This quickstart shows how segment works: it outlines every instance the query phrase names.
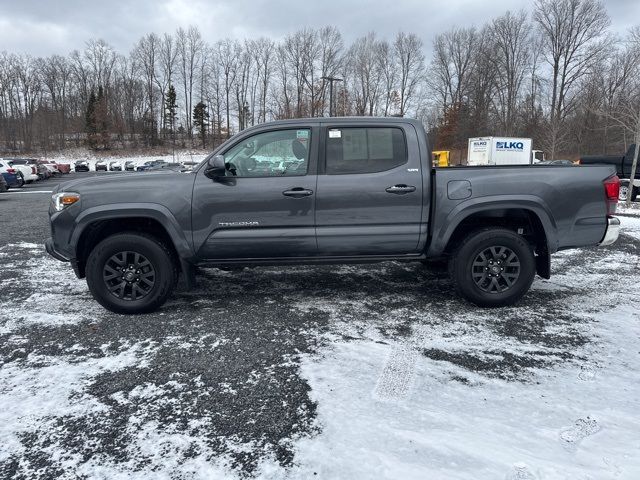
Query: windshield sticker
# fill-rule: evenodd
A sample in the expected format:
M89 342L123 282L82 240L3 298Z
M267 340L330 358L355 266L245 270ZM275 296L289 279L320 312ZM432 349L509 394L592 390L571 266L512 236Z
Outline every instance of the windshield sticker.
M329 130L329 138L341 138L341 130Z
M297 130L296 133L296 138L299 139L307 139L309 136L309 130Z

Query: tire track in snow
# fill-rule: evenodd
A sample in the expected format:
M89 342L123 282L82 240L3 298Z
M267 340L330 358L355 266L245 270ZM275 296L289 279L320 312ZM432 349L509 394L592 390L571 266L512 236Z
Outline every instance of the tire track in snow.
M407 397L413 383L417 358L417 352L408 345L398 345L391 351L383 368L379 376L374 392L374 398L384 401L399 401Z

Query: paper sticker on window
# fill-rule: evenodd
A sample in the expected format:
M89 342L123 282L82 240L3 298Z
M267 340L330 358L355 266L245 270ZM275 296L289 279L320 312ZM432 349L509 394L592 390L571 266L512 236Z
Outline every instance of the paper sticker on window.
M341 130L329 130L329 138L341 138Z
M297 130L296 133L296 138L299 139L307 139L309 136L309 130Z

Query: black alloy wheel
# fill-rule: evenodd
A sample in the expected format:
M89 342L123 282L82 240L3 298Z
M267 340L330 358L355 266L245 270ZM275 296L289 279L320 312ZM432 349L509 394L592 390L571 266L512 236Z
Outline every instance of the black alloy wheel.
M498 245L482 249L475 258L472 267L472 276L475 283L480 290L490 293L501 293L511 288L520 276L520 261L515 252L504 246Z
M146 313L154 311L164 303L174 289L178 276L178 261L171 247L156 237L140 232L123 232L109 236L96 245L89 254L85 266L87 284L92 295L100 304L112 312L128 314Z
M152 290L155 284L156 278L156 273L154 268L150 261L143 255L139 253L130 251L123 251L113 255L105 262L103 270L103 279L107 288L111 294L120 299L132 301L139 300L148 295Z
M449 256L449 270L457 292L472 303L484 307L500 307L514 304L528 291L533 281L536 271L534 248L526 238L509 229L498 227L490 227L485 229L469 232Z

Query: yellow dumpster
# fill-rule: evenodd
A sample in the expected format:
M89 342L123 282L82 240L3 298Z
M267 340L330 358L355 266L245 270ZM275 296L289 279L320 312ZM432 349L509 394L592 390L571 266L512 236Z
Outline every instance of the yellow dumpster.
M449 161L450 151L432 151L433 163L434 167L449 167Z

